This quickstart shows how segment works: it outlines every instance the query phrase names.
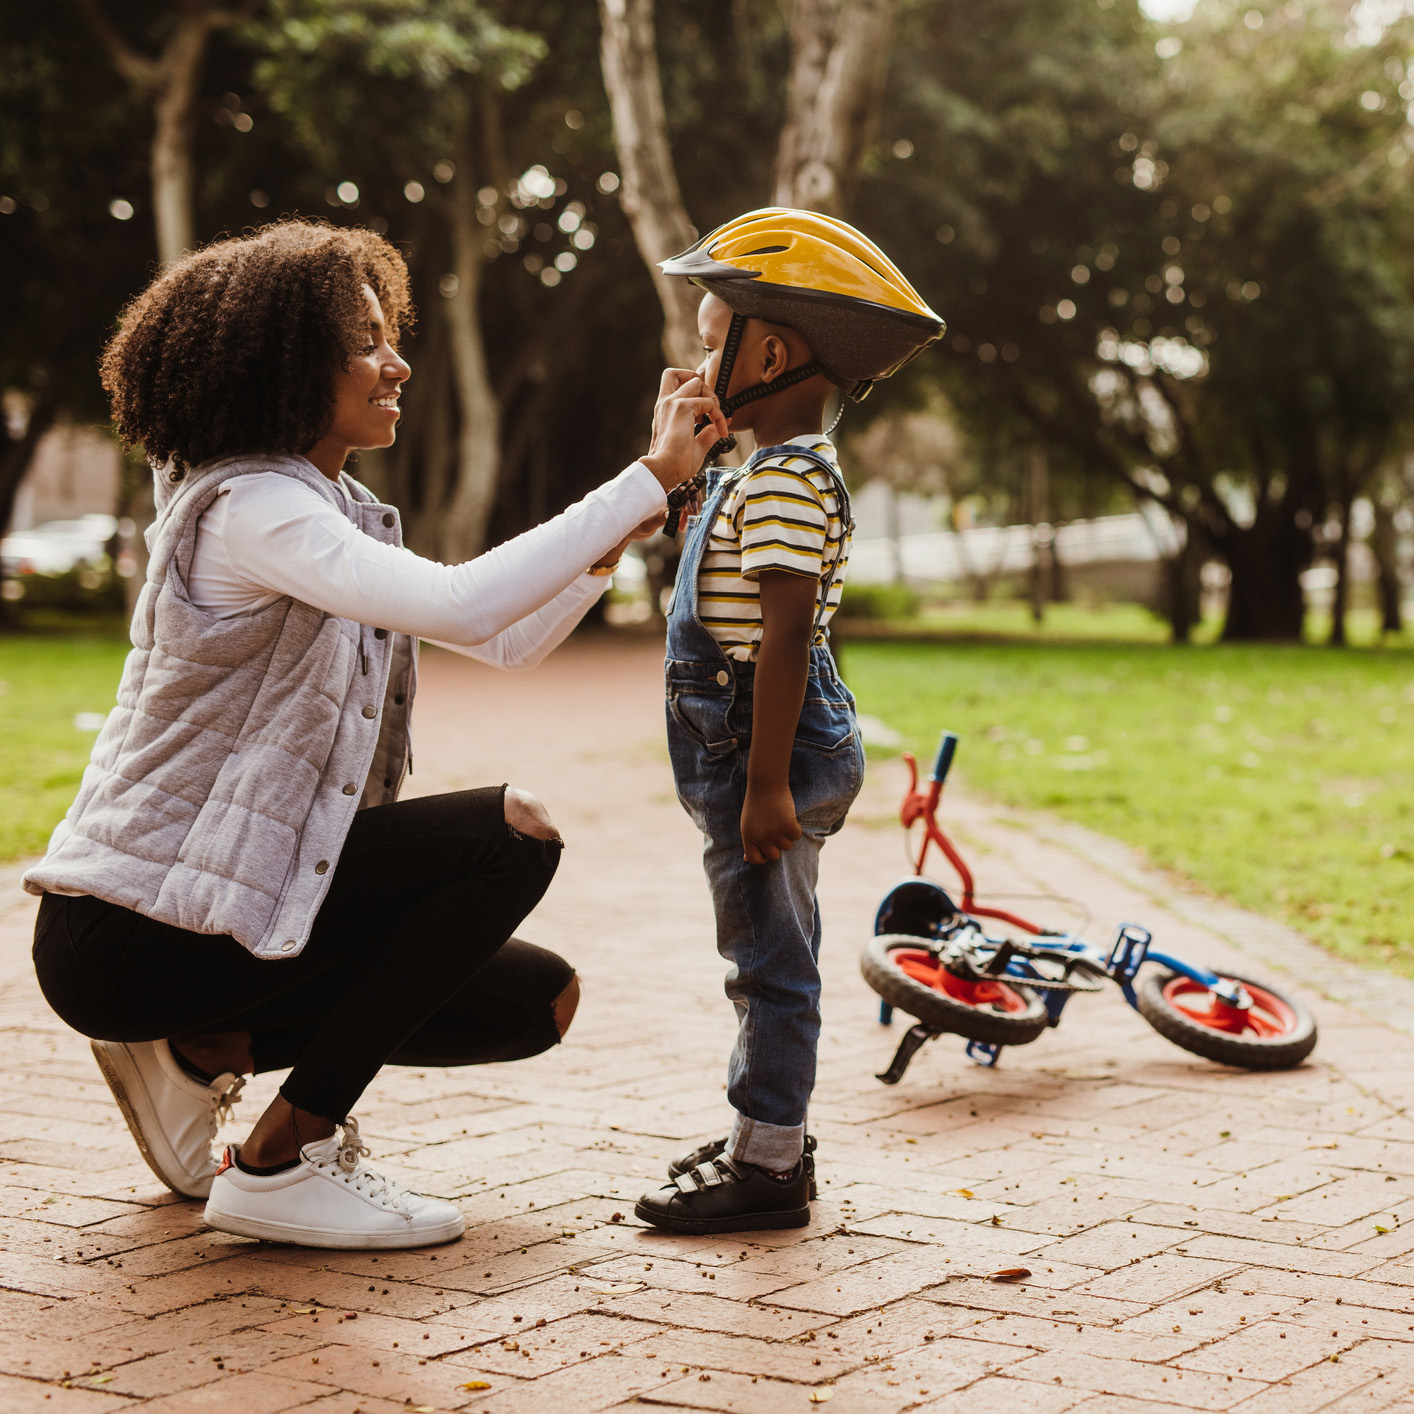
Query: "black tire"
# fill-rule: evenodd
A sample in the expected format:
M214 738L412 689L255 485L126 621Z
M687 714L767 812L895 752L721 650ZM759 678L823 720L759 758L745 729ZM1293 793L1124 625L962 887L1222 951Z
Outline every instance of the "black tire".
M1138 1009L1146 1021L1165 1038L1189 1052L1218 1063L1251 1070L1278 1070L1299 1066L1313 1050L1318 1040L1316 1022L1303 1004L1265 982L1226 972L1221 976L1261 990L1288 1010L1287 1027L1279 1036L1235 1034L1204 1025L1177 1009L1165 995L1165 990L1180 974L1164 971L1150 971L1137 990Z
M1024 1005L1024 1010L1012 1012L966 1004L909 976L890 956L895 949L921 950L919 938L904 934L883 934L872 937L861 954L860 965L863 978L882 999L934 1029L1001 1046L1018 1046L1036 1040L1046 1029L1049 1015L1043 1002L1031 990L1007 977L1005 985Z

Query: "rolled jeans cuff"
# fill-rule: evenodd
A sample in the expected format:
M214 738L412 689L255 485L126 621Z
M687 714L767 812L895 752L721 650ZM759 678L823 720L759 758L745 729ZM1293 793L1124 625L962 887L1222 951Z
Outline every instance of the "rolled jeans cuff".
M792 1169L803 1153L805 1125L781 1126L751 1119L735 1112L726 1151L730 1159L749 1163L777 1173Z

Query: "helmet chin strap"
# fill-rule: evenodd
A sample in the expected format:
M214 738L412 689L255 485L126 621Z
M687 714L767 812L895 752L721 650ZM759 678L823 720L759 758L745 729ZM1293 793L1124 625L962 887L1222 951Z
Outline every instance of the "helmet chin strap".
M762 381L729 397L727 393L748 318L733 310L714 390L723 413L728 418L749 403L797 385L825 371L819 361L813 360L770 381ZM736 438L730 434L715 444L708 458L710 463L736 446Z
M723 349L714 391L724 417L728 419L748 403L795 386L826 371L817 360L813 360L770 381L762 381L729 397L727 393L747 322L747 317L733 310ZM705 471L738 445L735 436L729 433L714 444L697 476L673 490L668 496L669 516L663 532L671 538L676 535L682 511L705 483Z

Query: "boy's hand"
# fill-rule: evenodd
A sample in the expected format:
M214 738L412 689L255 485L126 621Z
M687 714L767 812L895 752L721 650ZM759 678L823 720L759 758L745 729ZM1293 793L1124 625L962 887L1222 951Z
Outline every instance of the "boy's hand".
M782 853L789 850L802 834L789 787L761 788L748 784L740 824L746 863L759 864L779 859Z
M717 441L728 435L728 426L715 396L698 375L688 370L669 368L662 375L659 397L654 412L652 438L649 453L640 459L652 472L666 491L695 475L701 462ZM705 417L707 421L700 432L695 430L699 420Z

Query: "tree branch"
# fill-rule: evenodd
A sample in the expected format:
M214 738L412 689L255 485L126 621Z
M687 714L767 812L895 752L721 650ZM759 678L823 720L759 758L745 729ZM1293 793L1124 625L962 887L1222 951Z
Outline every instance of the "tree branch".
M701 355L695 315L700 293L687 281L662 274L656 263L691 246L696 234L687 216L671 153L654 32L653 0L599 0L602 27L601 64L612 116L615 144L621 171L620 201L664 310L663 351L669 362L678 367L695 368Z
M74 0L79 8L86 16L115 69L120 75L143 87L152 88L159 83L161 76L161 63L141 53L128 44L95 0Z

